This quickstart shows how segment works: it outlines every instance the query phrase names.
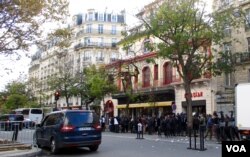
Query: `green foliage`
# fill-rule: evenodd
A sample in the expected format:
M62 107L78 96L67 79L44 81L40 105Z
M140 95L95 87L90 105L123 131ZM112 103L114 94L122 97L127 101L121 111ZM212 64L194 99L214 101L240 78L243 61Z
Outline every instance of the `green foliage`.
M27 84L22 82L11 82L13 83L9 83L6 87L6 91L5 91L1 93L1 97L2 97L0 102L1 106L1 110L4 110L5 113L7 113L13 109L24 107L38 107L38 105L35 98L32 97L32 92L31 94L27 87Z
M14 109L23 107L27 104L28 100L26 96L25 95L13 94L9 96L5 104L6 108L11 110Z
M222 75L220 74L224 73L228 74L234 72L236 67L234 59L234 57L231 52L219 52L219 56L217 60L213 65L213 75Z
M62 49L70 47L72 43L71 41L72 33L71 29L67 28L60 28L58 29L57 29L53 32L49 34L49 39L52 40L57 40L57 44L56 44L59 49Z
M6 87L7 93L10 94L19 94L21 95L26 94L26 84L21 82L11 82L13 83L9 83Z
M86 68L84 72L86 77L85 76L85 81L86 85L88 88L89 94L87 94L91 97L94 97L98 99L100 99L105 95L109 93L112 93L116 88L111 81L110 77L106 71L105 71L104 67L101 67L97 68L93 65L88 68Z
M5 0L0 2L0 8L1 12L0 21L0 33L1 31L0 38L1 43L0 46L0 54L9 55L17 54L19 56L21 55L17 53L22 53L26 51L28 56L28 50L29 46L37 41L43 31L42 28L44 23L62 20L65 20L68 15L68 0L42 0L36 1L38 0ZM23 50L25 51L18 51Z

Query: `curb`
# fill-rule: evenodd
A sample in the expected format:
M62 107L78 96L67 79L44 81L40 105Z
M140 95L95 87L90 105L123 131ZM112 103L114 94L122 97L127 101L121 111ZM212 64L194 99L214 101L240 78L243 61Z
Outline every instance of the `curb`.
M32 157L36 156L40 154L42 150L41 149L36 147L32 147L31 149L27 150L28 149L23 150L17 149L9 151L0 152L0 156L3 157Z

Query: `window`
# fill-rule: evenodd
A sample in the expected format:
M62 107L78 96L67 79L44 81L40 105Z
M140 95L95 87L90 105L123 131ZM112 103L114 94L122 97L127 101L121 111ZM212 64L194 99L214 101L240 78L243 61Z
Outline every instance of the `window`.
M112 61L110 62L115 61L118 59L118 54L116 52L112 52L110 60Z
M91 60L91 52L90 51L86 51L85 53L84 51L83 61L87 61Z
M117 39L116 38L112 38L111 45L112 43L112 47L116 47Z
M92 31L92 24L87 24L87 30L86 31L87 33L91 33Z
M231 86L232 84L232 74L230 73L226 73L225 76L225 86Z
M98 45L100 46L104 46L104 38L102 37L100 37L98 41Z
M117 22L117 15L111 15L111 22Z
M116 25L112 25L112 27L111 34L114 35L116 34Z
M98 20L100 21L104 21L104 14L103 13L99 13L98 16Z
M250 69L248 69L248 82L250 82Z
M98 52L97 54L96 61L104 61L104 56L103 52Z
M155 64L154 67L154 80L158 80L158 64Z
M168 62L164 64L163 69L164 70L163 73L164 78L163 83L164 84L170 84L172 81L172 66L170 62Z
M245 20L246 18L245 25L245 29L248 30L249 30L250 26L250 9L247 9L245 15Z
M248 46L248 51L250 54L250 37L247 38Z
M145 67L145 69L144 67L142 73L143 87L149 87L150 85L150 71L149 67Z
M93 21L94 19L94 13L93 12L89 12L88 17L88 21Z
M224 27L224 36L227 37L231 37L231 29L229 24L225 24Z
M44 122L44 126L48 126L55 125L56 119L56 115L53 114L53 115L48 116L47 118Z
M224 52L226 53L230 53L232 48L231 44L232 43L228 42L223 44Z
M150 52L150 39L145 39L143 43L143 53L147 53Z
M85 45L90 45L90 37L85 37L84 40Z
M98 24L98 32L99 34L103 34L103 24Z

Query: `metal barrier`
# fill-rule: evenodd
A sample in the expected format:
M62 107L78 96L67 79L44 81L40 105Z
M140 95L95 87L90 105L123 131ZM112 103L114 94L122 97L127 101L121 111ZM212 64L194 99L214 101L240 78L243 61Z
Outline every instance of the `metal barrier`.
M18 143L27 144L33 144L33 135L35 126L33 124L29 125L28 123L26 124L22 122L18 121L10 121L12 122L4 121L0 121L0 147L6 145L14 144Z

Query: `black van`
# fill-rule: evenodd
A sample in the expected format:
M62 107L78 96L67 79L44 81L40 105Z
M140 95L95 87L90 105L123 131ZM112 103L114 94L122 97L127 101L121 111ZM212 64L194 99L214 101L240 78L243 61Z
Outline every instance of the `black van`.
M64 110L60 111L56 111L49 114L45 116L41 123L36 125L36 128L34 133L33 140L34 144L40 147L49 147L52 154L56 154L61 148L80 147L88 147L92 151L96 151L101 143L102 136L101 133L102 133L100 124L99 119L95 112L87 110Z
M24 116L21 114L2 114L4 115L0 115L0 129L2 130L9 131L13 130L17 127L20 129L18 130L22 130L23 126Z

